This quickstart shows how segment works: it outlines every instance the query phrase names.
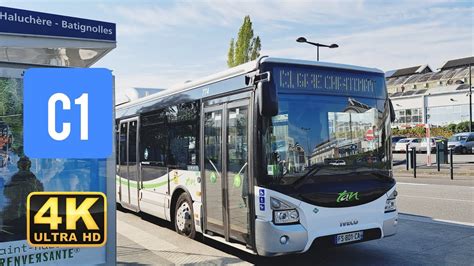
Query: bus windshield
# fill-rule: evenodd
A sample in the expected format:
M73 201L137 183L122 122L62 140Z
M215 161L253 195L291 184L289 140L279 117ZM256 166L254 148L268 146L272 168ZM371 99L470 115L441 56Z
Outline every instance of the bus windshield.
M279 94L279 114L266 120L267 125L263 125L262 152L263 150L264 179L263 183L282 186L295 185L307 177L315 178L319 176L353 174L358 172L369 171L383 173L388 176L388 172L391 166L389 144L389 132L390 128L384 100L367 98L355 98L343 96L331 96L312 94Z

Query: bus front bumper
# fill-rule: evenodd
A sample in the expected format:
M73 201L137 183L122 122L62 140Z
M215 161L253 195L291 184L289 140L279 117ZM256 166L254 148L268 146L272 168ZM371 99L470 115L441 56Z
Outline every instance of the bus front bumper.
M296 224L280 226L275 226L272 222L255 219L255 228L258 233L256 236L256 247L258 255L267 256L273 256L283 254L302 252L304 249L308 241L308 235L306 229L300 224ZM286 242L282 243L282 238L286 238Z
M314 239L311 239L311 245L309 245L308 232L301 224L297 224L278 226L274 225L272 222L256 219L255 224L255 228L258 233L256 236L256 249L258 254L262 256L274 256L293 253L298 253L305 252L308 246L333 245L333 240L336 234L333 235L319 236ZM393 212L385 215L383 223L381 227L362 229L366 237L361 242L377 239L394 235L397 232L398 216L397 212ZM286 241L282 241L282 238L286 238Z

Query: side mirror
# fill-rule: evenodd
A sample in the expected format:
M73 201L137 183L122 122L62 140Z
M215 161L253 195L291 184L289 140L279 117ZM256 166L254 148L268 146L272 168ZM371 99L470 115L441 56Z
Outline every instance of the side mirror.
M388 98L390 110L390 119L392 123L395 121L396 117L394 108L391 100L389 99Z
M257 89L256 93L259 111L260 115L268 117L274 116L278 114L278 101L276 89L272 86L268 86L271 84L269 82L265 84L265 87L263 82L258 82L257 85Z

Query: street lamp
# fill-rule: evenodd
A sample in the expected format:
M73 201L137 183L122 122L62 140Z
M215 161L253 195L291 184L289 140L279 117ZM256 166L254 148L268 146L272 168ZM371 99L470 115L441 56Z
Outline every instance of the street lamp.
M324 47L331 48L336 48L340 47L336 44L327 45L319 43L316 43L308 41L307 40L305 37L298 37L296 41L300 43L307 43L313 45L317 47L317 61L319 61L319 47Z
M472 123L473 125L472 116L472 84L471 67L471 63L469 63L469 132L473 132Z
M473 64L469 63L469 90L468 94L469 98L469 132L473 132L473 128L472 111L472 70L471 72L472 65ZM464 84L463 80L456 84ZM453 101L453 99L449 99L452 101Z

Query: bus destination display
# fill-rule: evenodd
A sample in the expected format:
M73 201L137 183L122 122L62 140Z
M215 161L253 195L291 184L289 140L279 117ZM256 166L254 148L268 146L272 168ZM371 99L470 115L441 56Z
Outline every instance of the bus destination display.
M378 77L370 73L357 73L322 70L318 68L310 68L290 67L280 68L276 67L273 72L274 74L274 83L279 89L288 90L315 90L319 92L329 93L333 94L350 95L373 97L377 94Z

